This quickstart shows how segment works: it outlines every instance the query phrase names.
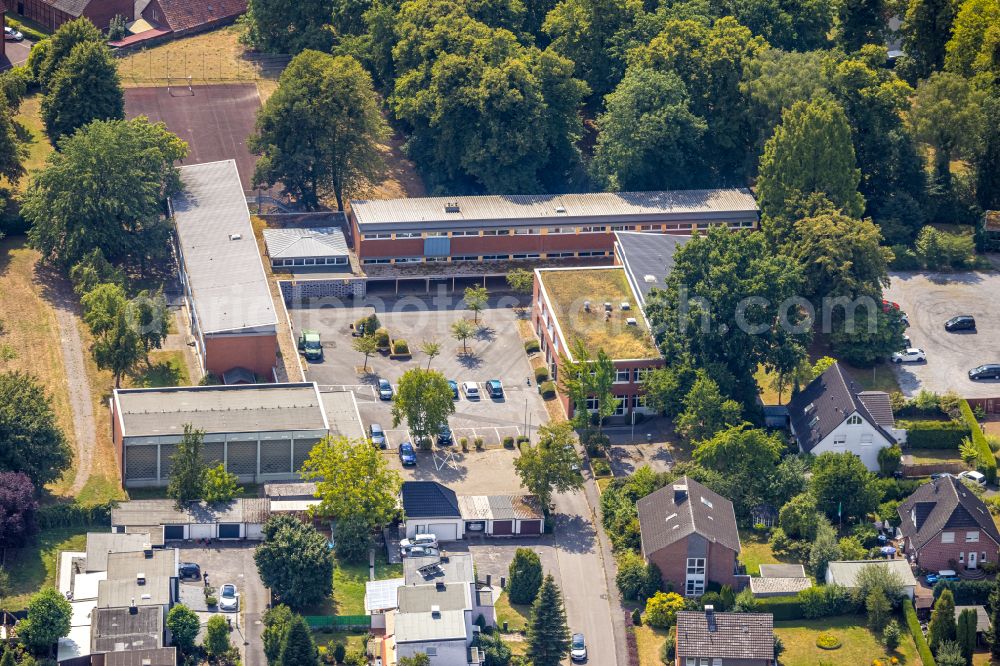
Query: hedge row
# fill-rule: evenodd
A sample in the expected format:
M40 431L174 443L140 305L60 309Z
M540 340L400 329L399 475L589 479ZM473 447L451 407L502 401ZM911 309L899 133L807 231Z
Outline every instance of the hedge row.
M966 400L961 400L960 407L961 415L971 432L971 438L979 452L979 461L978 468L986 477L988 483L994 483L997 478L997 461L971 408Z
M35 42L41 41L49 38L49 35L27 26L23 23L15 19L8 13L6 16L6 25L22 33L25 37L30 39Z
M948 589L952 591L956 605L988 605L989 597L995 587L994 581L986 580L973 580L945 581L941 580L936 583L933 589L934 598L937 599L944 590Z
M75 502L65 504L57 504L40 508L37 514L37 521L40 528L45 529L65 527L111 526L111 511L116 503L110 502L102 504L85 506Z
M928 421L900 421L897 427L907 430L907 440L906 444L908 448L931 449L948 449L955 450L959 449L961 441L969 435L969 426L961 421L946 421L942 420Z
M779 596L777 597L769 597L757 599L755 612L764 613L772 613L775 620L798 620L804 617L802 607L796 596Z
M920 658L924 666L937 666L920 626L912 600L905 600L903 604L903 611L908 629L914 640Z

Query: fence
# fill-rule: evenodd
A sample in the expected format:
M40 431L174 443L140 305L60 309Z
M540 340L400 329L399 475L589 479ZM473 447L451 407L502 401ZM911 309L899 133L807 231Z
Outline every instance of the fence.
M309 627L314 629L329 628L349 630L352 629L370 629L371 625L371 617L367 615L358 615L354 616L304 616L304 619Z
M121 53L120 58L119 72L123 79L133 82L168 84L191 81L200 83L213 82L253 81L264 79L276 80L292 57L287 55L245 53L239 56L223 53L190 52L178 49L170 50L168 45L159 49L145 49L138 51Z

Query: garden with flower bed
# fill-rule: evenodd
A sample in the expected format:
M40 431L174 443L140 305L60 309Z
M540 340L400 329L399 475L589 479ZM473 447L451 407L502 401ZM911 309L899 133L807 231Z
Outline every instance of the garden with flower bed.
M861 615L849 615L812 620L776 621L774 632L782 641L785 649L780 658L781 666L799 666L836 665L867 666L877 660L884 666L920 664L913 640L904 627L899 647L891 654L887 653L883 644L867 627L865 617ZM819 647L817 642L832 645L839 641L840 646L832 649Z

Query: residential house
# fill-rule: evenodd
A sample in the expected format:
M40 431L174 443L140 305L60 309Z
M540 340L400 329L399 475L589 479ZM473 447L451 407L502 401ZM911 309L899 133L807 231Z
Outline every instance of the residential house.
M677 613L675 650L677 666L773 666L777 663L774 657L773 615L769 613L743 613L715 612L712 606L706 606L704 612L692 611L681 611Z
M405 521L406 536L411 539L416 534L434 534L440 542L455 541L464 538L464 524L459 507L456 492L439 483L428 481L407 481L402 484L401 493L401 500Z
M50 31L55 31L64 23L83 17L87 18L102 31L107 30L112 19L116 16L122 16L128 21L132 21L134 14L134 0L8 0L8 9L14 9L16 13L40 24Z
M542 534L544 527L544 516L538 499L531 495L477 495L459 496L451 489L437 482L425 481L408 481L403 483L401 492L406 534L409 539L416 534L433 534L442 542L455 541L465 538L468 533L489 536L530 536Z
M1000 553L1000 533L983 501L956 477L941 477L922 485L897 508L901 522L900 527L904 540L904 551L909 559L921 568L936 571L944 569L975 569L988 562L996 564Z
M642 553L645 559L659 567L664 580L673 584L674 589L689 597L702 596L710 582L731 586L737 589L745 582L746 577L738 574L738 559L741 548L733 504L729 501L696 481L685 476L669 485L639 500L637 505L641 534Z
M865 567L877 567L893 574L901 581L904 593L908 598L913 599L915 594L917 583L910 566L904 559L880 560L874 560L834 561L828 563L825 579L827 584L835 584L850 589L855 589L857 585L857 576Z
M153 25L164 29L176 36L209 30L215 27L231 23L247 10L247 0L214 0L207 2L196 0L146 0L146 5L141 10L141 17Z
M878 471L878 451L905 440L905 431L896 429L888 394L880 391L864 391L839 364L835 363L789 401L788 408L790 427L801 451L817 455L826 452L842 453L849 452L859 457L869 470Z

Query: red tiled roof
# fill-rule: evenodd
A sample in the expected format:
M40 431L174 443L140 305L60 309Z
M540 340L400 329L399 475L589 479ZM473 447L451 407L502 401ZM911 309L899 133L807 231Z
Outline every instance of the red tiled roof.
M158 0L164 15L166 24L175 32L179 32L224 19L234 17L247 11L247 0Z

